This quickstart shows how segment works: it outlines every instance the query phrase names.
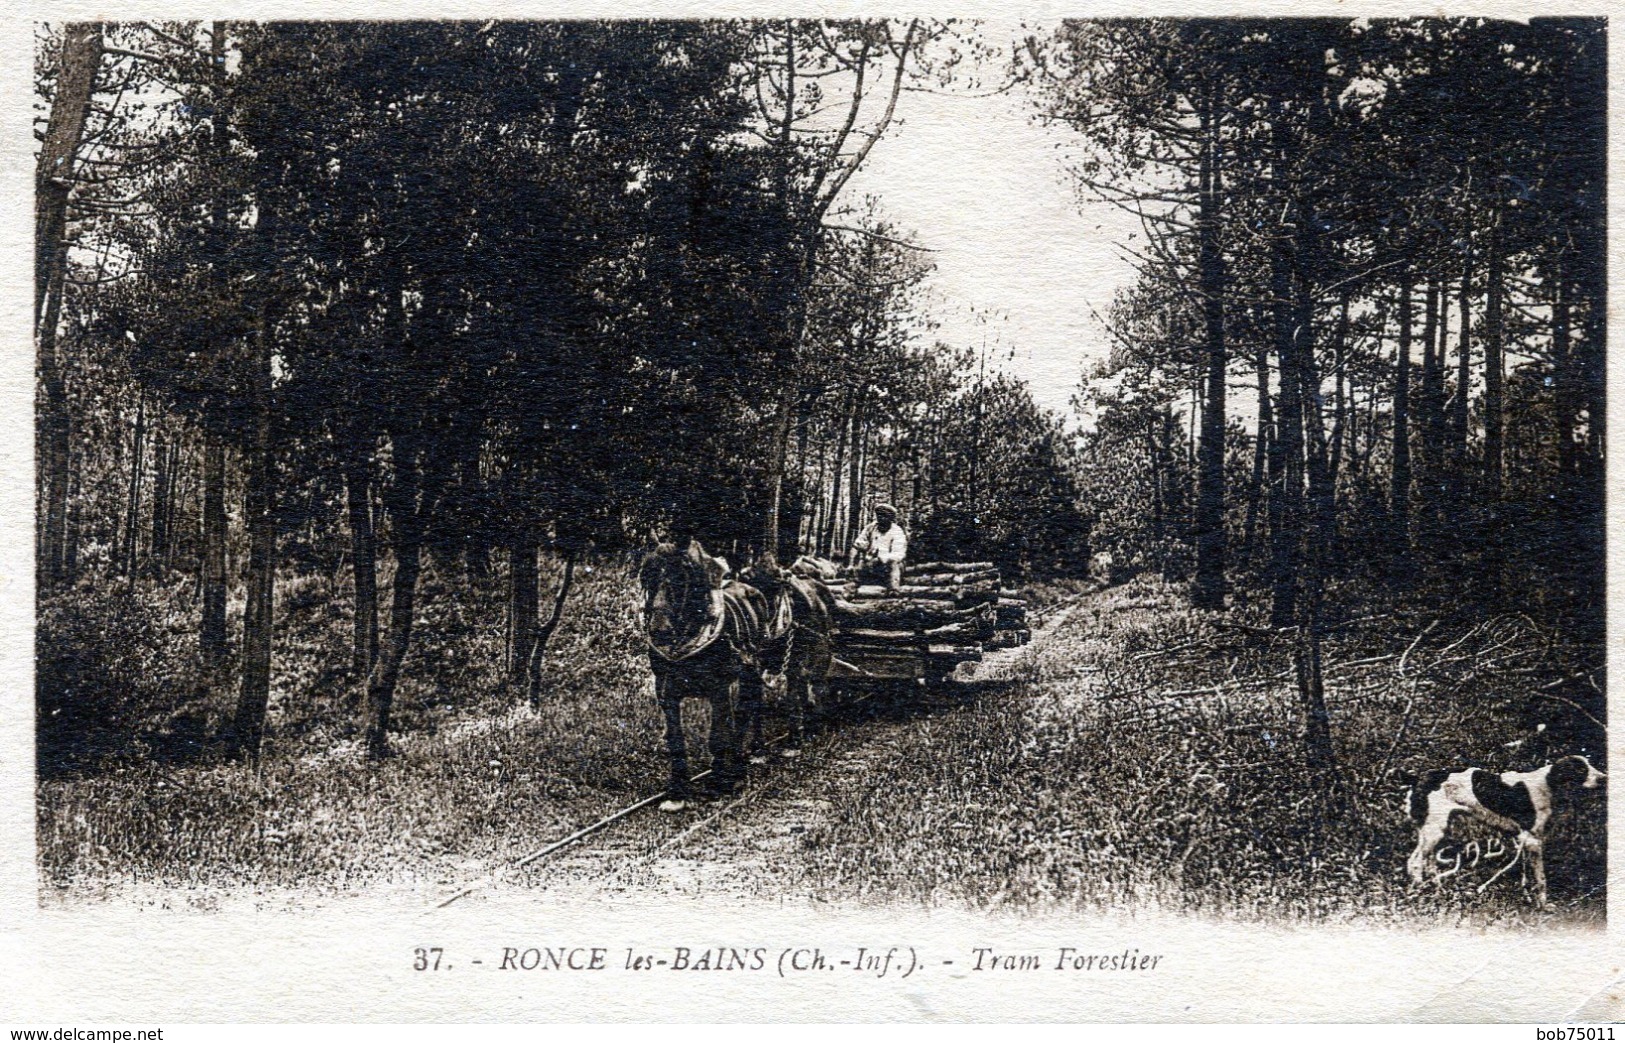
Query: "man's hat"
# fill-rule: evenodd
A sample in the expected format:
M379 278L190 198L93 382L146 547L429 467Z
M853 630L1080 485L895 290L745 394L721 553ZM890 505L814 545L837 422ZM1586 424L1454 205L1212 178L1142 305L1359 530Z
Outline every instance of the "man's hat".
M888 503L879 503L874 508L876 515L888 515L894 517L898 515L897 509Z

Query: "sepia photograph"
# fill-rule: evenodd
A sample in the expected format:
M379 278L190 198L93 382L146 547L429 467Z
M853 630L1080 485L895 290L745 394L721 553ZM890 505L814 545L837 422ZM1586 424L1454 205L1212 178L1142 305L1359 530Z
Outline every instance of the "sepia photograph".
M388 959L422 974L698 970L731 975L844 968L874 977L999 972L1183 982L1191 954L1145 930L1110 945L987 942L1063 924L1178 923L1216 931L1380 931L1421 945L1607 947L1607 605L1608 37L1605 17L750 18L32 22L33 324L33 433L32 892L38 917L161 924L368 915L547 918L556 909L688 917L771 905L802 924L916 918L1006 931L927 946L806 947L757 916L761 938L510 938L467 952L420 939ZM1483 965L1412 970L1431 984L1397 1006L1267 1006L1231 1017L1454 1020L1617 1019L1608 967L1551 1007L1430 1006L1462 974L1516 974L1487 954Z

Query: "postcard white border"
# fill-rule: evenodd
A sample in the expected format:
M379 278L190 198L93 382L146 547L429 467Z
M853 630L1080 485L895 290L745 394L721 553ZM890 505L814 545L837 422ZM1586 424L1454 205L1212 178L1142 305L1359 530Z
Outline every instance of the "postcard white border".
M1625 840L1617 825L1610 836L1610 925L1607 931L1406 930L1342 924L1265 927L1167 917L1018 919L906 908L831 911L770 906L719 908L677 903L615 909L480 899L438 914L419 908L354 907L307 916L137 912L114 906L44 912L36 901L32 748L33 488L32 207L31 79L34 20L214 17L340 18L817 15L927 12L921 4L795 3L696 4L413 2L343 6L305 1L210 5L142 2L8 4L0 60L4 208L0 206L0 337L0 535L0 995L0 1026L149 1020L186 1022L674 1020L1085 1021L1599 1021L1625 1015L1619 909ZM410 970L410 949L427 941L470 953L511 938L540 944L817 946L912 945L947 959L981 945L1043 950L1064 945L1126 946L1164 954L1166 969L1145 978L923 973L905 982L846 978L824 982L751 975L440 975L431 979ZM1178 9L1187 15L1444 14L1423 5L1283 2L1237 5L1199 0ZM1024 5L1031 18L1168 14L1166 4ZM1619 498L1625 466L1617 452L1609 462L1609 591L1621 590ZM1615 39L1610 62L1610 170L1619 171L1624 42ZM1621 343L1620 245L1617 231L1610 235L1610 336ZM1513 18L1550 13L1532 4L1476 3L1447 12ZM1608 625L1611 677L1625 668L1625 626L1614 612ZM1625 379L1617 365L1610 375L1610 423L1619 432ZM1011 16L1008 4L956 4L958 14ZM1625 194L1611 173L1610 229L1619 230ZM1610 6L1587 1L1563 13L1608 15Z

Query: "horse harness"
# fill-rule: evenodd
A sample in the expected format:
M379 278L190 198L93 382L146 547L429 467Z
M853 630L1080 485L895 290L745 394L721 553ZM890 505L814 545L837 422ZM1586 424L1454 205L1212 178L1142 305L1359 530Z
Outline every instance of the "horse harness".
M753 663L764 634L764 624L737 582L710 590L706 625L675 647L663 647L645 632L645 639L652 653L668 663L678 663L691 659L710 648L725 637L732 650L742 660Z

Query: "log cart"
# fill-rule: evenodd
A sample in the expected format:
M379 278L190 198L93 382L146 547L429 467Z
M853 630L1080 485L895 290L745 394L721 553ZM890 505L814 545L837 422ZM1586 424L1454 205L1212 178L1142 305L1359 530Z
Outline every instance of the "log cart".
M835 647L830 680L845 683L908 681L928 685L944 683L961 663L982 661L984 651L1025 645L1030 639L1025 602L1014 591L1003 589L999 572L992 562L932 562L906 565L900 590L888 591L884 586L861 584L847 577L824 580L835 600Z

